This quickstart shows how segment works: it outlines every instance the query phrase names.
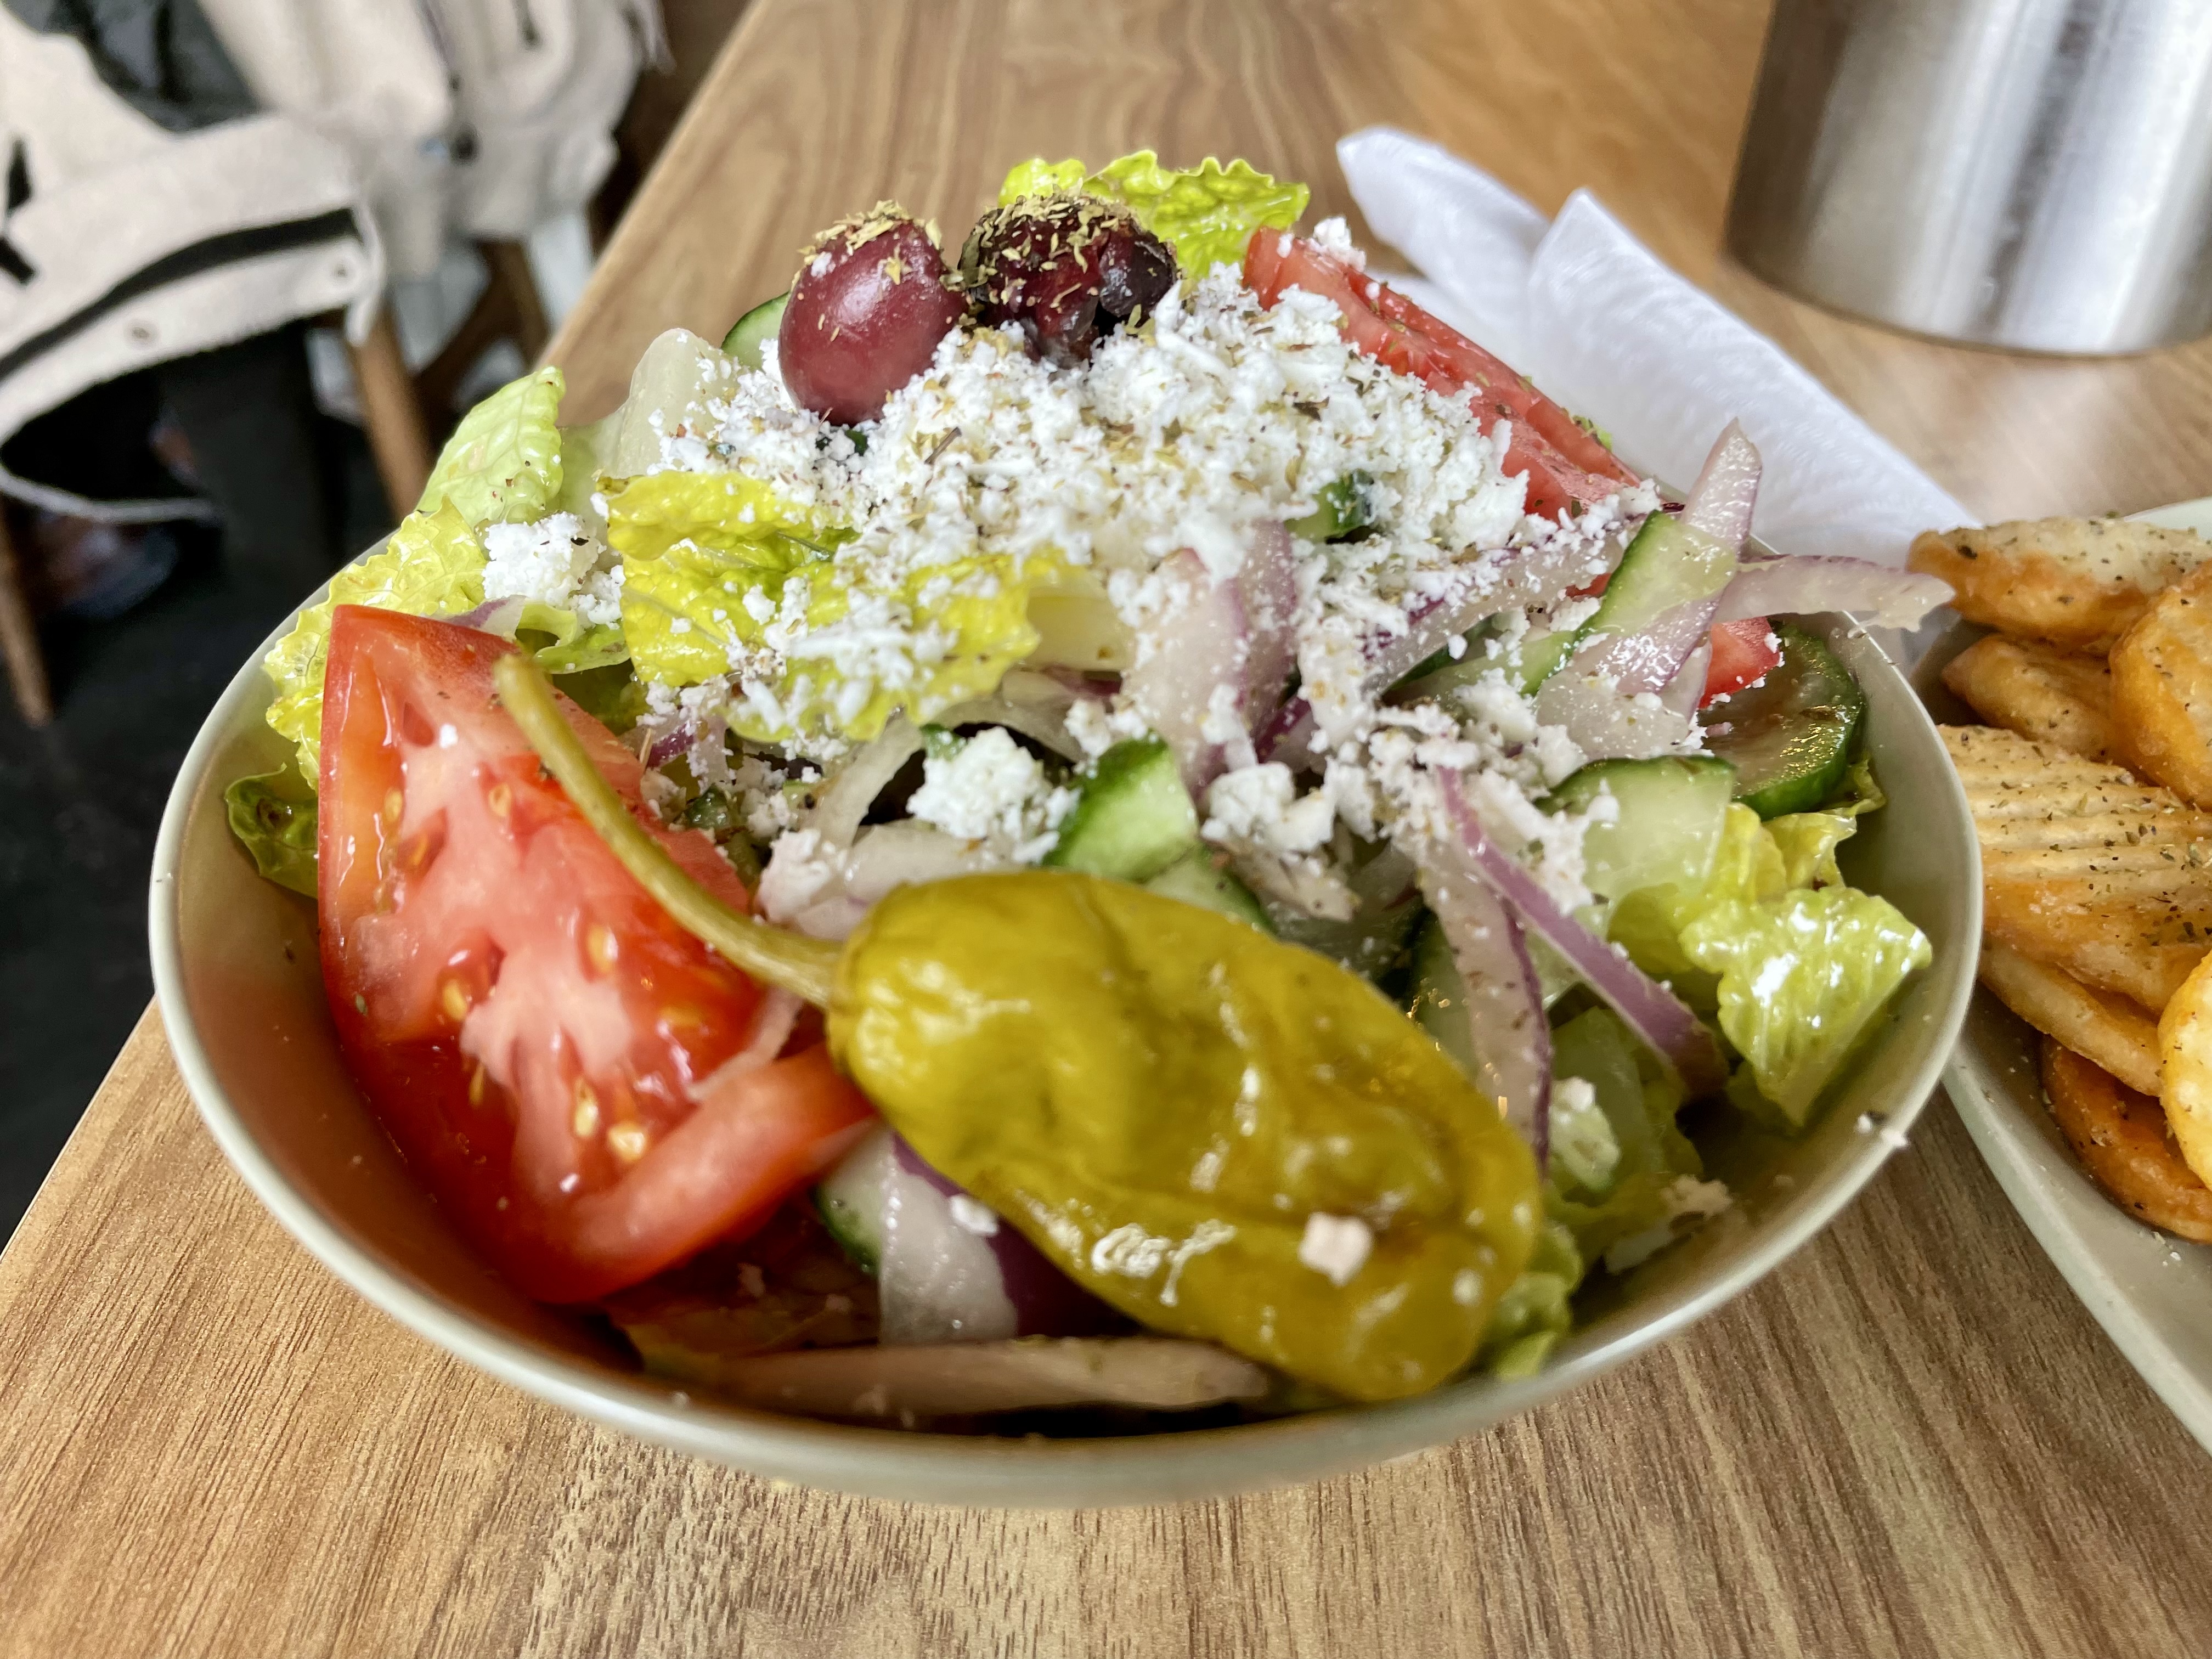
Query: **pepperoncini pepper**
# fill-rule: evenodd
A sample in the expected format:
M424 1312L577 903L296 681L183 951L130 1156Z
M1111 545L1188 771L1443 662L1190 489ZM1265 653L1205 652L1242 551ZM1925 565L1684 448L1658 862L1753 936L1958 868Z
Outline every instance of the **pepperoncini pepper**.
M778 931L722 907L678 869L593 770L536 666L518 654L499 664L501 696L549 768L633 874L685 926L745 969L826 1006L831 1054L927 1162L986 1201L1079 1283L1150 1328L1207 1340L1358 1401L1392 1399L1435 1387L1471 1363L1499 1297L1528 1263L1541 1216L1534 1158L1497 1109L1417 1025L1348 969L1230 918L1119 883L1058 870L962 877L894 890L842 947Z
M988 1203L1086 1288L1151 1328L1208 1340L1355 1399L1381 1400L1428 1389L1470 1363L1498 1297L1527 1264L1540 1214L1534 1158L1497 1110L1431 1040L1368 984L1320 955L1283 944L1239 921L1128 885L1066 872L1028 871L963 878L897 890L873 909L843 951L830 1007L832 1054L923 1158Z

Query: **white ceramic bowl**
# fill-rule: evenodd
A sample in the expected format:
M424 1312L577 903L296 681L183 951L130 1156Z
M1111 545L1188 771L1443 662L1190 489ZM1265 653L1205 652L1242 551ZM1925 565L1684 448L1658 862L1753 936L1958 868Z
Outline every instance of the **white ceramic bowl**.
M210 714L176 781L158 836L150 897L151 951L158 994L174 1055L208 1127L234 1167L284 1227L343 1280L402 1323L471 1363L546 1400L658 1443L792 1481L900 1499L1062 1506L1182 1500L1318 1478L1466 1435L1567 1391L1718 1308L1806 1242L1869 1182L1893 1146L1872 1124L1905 1129L1923 1106L1956 1038L1972 988L1980 921L1977 849L1961 789L1920 702L1875 643L1844 618L1828 618L1824 631L1866 689L1870 750L1891 804L1843 849L1851 878L1896 902L1934 941L1934 965L1911 982L1808 1135L1792 1144L1760 1137L1705 1150L1738 1194L1734 1209L1634 1275L1536 1376L1510 1382L1474 1376L1412 1400L1229 1427L1130 1437L1019 1441L847 1426L730 1407L643 1374L628 1352L581 1321L526 1301L495 1276L443 1223L359 1097L342 1066L325 1007L312 905L260 878L228 830L222 791L239 775L274 769L288 750L263 722L270 691L256 653Z

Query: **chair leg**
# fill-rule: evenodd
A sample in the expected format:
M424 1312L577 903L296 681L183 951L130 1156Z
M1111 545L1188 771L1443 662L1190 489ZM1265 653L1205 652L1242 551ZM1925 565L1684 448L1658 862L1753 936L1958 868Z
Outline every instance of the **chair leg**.
M536 364L550 337L550 329L526 250L521 243L511 241L488 241L478 244L489 267L492 283L503 291L511 307L517 343L526 362Z
M26 724L34 727L49 724L53 714L49 682L21 568L16 555L4 512L0 512L0 651L3 651L15 701Z
M389 313L380 312L367 341L351 349L366 432L395 519L409 514L419 501L432 467L432 456L414 380L407 370Z

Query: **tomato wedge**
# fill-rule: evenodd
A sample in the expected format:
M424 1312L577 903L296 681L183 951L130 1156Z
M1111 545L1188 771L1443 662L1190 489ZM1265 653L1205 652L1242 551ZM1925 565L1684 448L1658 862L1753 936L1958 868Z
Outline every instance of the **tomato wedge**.
M352 1074L402 1152L459 1228L521 1291L548 1302L586 1301L640 1281L709 1243L755 1228L863 1133L872 1110L817 1045L782 1059L789 1011L676 924L629 875L548 775L493 693L491 665L513 646L480 631L374 608L339 606L332 622L325 686L319 833L322 966L340 1045ZM562 708L601 769L687 872L729 903L749 908L745 888L703 833L663 830L639 805L641 763L612 733L564 700Z
M1701 708L1720 698L1761 681L1781 660L1779 647L1769 618L1761 617L1716 624L1710 633L1712 653L1699 705Z
M1243 278L1270 308L1291 287L1331 300L1342 314L1344 336L1358 350L1449 397L1463 396L1486 426L1493 416L1510 421L1513 433L1503 468L1527 477L1526 511L1549 516L1601 500L1638 480L1594 434L1500 359L1368 274L1353 260L1285 232L1262 228L1248 243Z

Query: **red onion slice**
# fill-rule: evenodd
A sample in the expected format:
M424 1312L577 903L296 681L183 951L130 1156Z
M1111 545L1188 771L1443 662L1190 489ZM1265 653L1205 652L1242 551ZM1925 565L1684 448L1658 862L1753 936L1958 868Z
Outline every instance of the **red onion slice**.
M1644 758L1674 750L1688 736L1693 722L1655 693L1627 694L1602 677L1582 672L1578 661L1571 661L1545 681L1536 697L1536 716L1540 725L1561 727L1589 760Z
M878 796L912 757L925 747L922 734L903 714L894 714L881 733L854 754L819 796L807 823L830 846L842 849L851 846L868 811Z
M485 601L467 612L450 619L456 623L510 640L514 640L527 601L520 596L513 595Z
M1495 846L1468 804L1455 776L1444 774L1438 778L1443 800L1467 859L1524 924L1548 944L1655 1051L1678 1071L1692 1097L1717 1091L1726 1081L1726 1067L1714 1036L1684 1003L1571 915L1547 894L1532 873Z
M1419 875L1421 891L1441 925L1462 980L1478 1084L1498 1101L1506 1120L1531 1146L1540 1170L1547 1162L1553 1050L1539 977L1524 945L1520 927L1486 874L1468 858L1465 846L1448 842L1431 850Z
M943 1201L935 1207L942 1221L925 1231L909 1213L902 1231L886 1223L884 1273L886 1331L890 1328L894 1276L908 1284L943 1281L944 1276L915 1257L926 1249L966 1254L963 1241L982 1244L988 1255L997 1291L1012 1310L1014 1328L1002 1335L1078 1335L1112 1329L1121 1322L1118 1316L1062 1273L1027 1237L927 1162L895 1131L890 1142L898 1170L931 1188ZM903 1258L893 1267L895 1252Z
M1164 561L1157 573L1176 590L1161 616L1144 630L1145 654L1123 677L1123 689L1176 757L1186 786L1194 799L1231 764L1222 743L1206 735L1217 696L1223 695L1240 714L1246 693L1244 676L1250 653L1251 634L1240 588L1235 580L1217 582L1196 552L1185 548Z
M1683 522L1739 552L1748 536L1763 469L1760 455L1736 420L1731 420L1710 453L1686 500L1680 517Z
M1248 732L1266 729L1282 705L1297 660L1297 572L1294 549L1289 532L1279 520L1263 520L1255 525L1237 580L1242 605L1249 631L1243 678L1243 717Z
M1268 1373L1249 1361L1207 1344L1151 1336L957 1344L917 1347L856 1346L787 1352L730 1361L718 1368L714 1380L718 1392L758 1409L866 1421L913 1421L1091 1404L1173 1411L1265 1396L1270 1385Z
M1389 688L1455 639L1507 609L1547 607L1607 568L1605 555L1586 544L1568 540L1559 545L1528 549L1508 559L1470 564L1450 592L1420 602L1407 612L1407 625L1401 634L1370 635L1363 648L1368 665L1363 683L1370 691ZM1255 752L1260 759L1280 761L1297 770L1319 758L1312 747L1316 723L1310 706L1301 694L1280 706L1269 721L1255 726Z
M1899 629L1916 628L1931 610L1952 599L1950 585L1934 576L1893 568L1849 557L1822 556L1747 556L1723 596L1716 620L1722 623L1771 615L1843 611L1878 626Z
M1710 661L1709 639L1728 589L1725 586L1705 597L1681 601L1634 634L1596 636L1547 681L1539 696L1539 720L1564 726L1590 758L1638 758L1664 752L1686 737L1697 701L1688 686L1690 663ZM1748 531L1762 469L1760 456L1737 422L1731 420L1710 453L1681 514L1682 523L1737 554ZM1656 708L1639 700L1647 693L1659 696Z

